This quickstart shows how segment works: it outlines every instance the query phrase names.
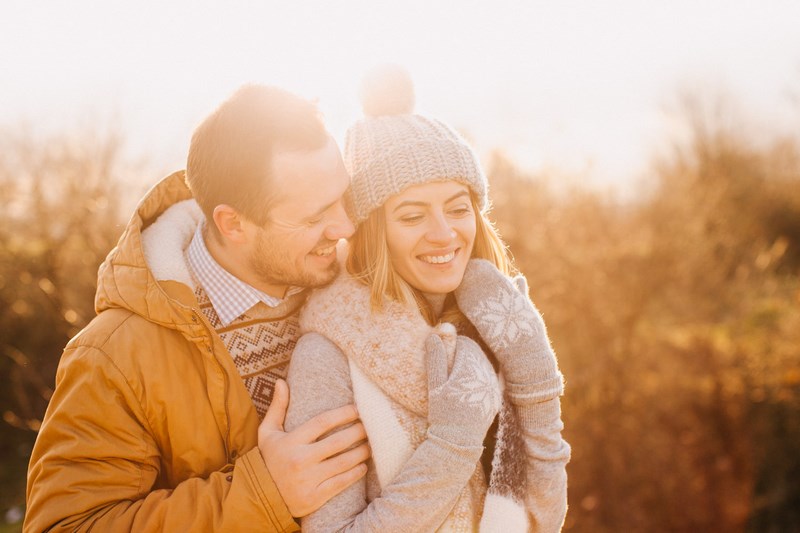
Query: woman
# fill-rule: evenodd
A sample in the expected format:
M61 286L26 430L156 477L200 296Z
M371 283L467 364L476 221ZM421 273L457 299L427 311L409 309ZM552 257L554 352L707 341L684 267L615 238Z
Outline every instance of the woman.
M508 278L512 268L503 244L486 216L488 184L473 152L459 135L439 121L412 114L413 89L407 75L382 73L363 96L367 117L348 129L344 159L352 178L347 197L350 214L357 228L347 250L346 271L330 286L313 294L300 317L304 333L293 354L288 377L292 397L286 422L289 430L328 408L355 402L367 432L373 456L366 477L302 520L303 530L406 531L452 530L558 531L566 513L566 466L570 449L561 437L559 396L564 386L540 316L528 297L523 277ZM492 360L505 384L502 402ZM480 463L485 439L490 445L484 458L486 473ZM489 430L499 408L497 429Z

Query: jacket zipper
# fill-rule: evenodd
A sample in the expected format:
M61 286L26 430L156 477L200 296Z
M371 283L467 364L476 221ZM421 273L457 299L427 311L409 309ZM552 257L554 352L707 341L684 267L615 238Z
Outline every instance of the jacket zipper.
M218 367L223 377L223 400L226 425L226 432L224 442L226 460L231 460L230 445L231 422L228 403L229 396L228 392L229 386L229 378L217 356L217 350L214 349L214 333L213 329L200 314L199 312L195 311L195 314L204 325L208 336L208 345L210 353L215 363Z

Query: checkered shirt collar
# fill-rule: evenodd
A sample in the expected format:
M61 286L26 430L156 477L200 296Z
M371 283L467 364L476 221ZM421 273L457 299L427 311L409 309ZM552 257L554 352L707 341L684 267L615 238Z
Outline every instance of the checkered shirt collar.
M206 293L223 326L227 326L260 301L270 307L276 307L282 303L284 299L273 297L255 288L236 277L219 265L209 252L204 242L203 233L204 221L197 228L187 251L187 259L195 277ZM287 297L302 291L303 287L289 287L286 294Z

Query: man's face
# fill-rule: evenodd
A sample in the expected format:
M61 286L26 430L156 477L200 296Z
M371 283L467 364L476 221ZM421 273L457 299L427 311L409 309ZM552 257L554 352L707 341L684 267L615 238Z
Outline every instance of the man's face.
M316 151L276 150L272 159L273 184L277 193L269 211L268 222L263 227L252 225L252 245L248 254L249 267L269 293L282 296L288 286L317 287L331 282L339 271L335 247L339 239L351 237L354 228L344 209L342 196L349 184L349 176L345 169L336 143L330 137L326 146Z

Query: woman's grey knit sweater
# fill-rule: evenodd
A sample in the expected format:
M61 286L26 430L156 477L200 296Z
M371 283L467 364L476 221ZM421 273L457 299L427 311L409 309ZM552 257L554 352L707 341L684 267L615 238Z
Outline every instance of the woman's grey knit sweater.
M435 531L447 517L459 495L474 473L482 452L482 447L463 447L429 435L417 448L391 483L381 489L374 464L370 461L367 476L332 499L319 510L301 520L303 531ZM512 401L522 423L527 459L528 495L525 502L533 531L558 531L563 523L566 507L566 479L565 466L569 458L569 448L561 437L560 399L556 397L532 403L523 399L536 396L533 391L524 391L515 386ZM355 402L348 358L334 342L319 333L308 332L299 340L292 357L288 376L291 398L285 429L290 430L324 411ZM342 301L340 305L353 305L353 301ZM357 311L367 314L372 310L365 308Z

